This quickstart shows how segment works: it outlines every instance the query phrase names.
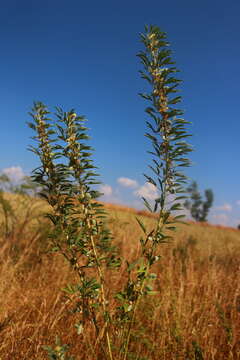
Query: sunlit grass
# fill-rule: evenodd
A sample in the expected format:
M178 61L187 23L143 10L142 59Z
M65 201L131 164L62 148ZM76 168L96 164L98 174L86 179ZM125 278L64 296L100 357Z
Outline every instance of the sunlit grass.
M154 269L158 274L159 278L156 283L157 294L142 301L141 307L138 313L133 334L134 339L130 350L137 359L239 359L240 307L239 261L240 255L240 232L234 229L194 224L187 226L181 225L173 242L162 246L162 258L160 264ZM42 350L42 345L54 343L56 334L61 335L63 342L71 344L71 354L78 359L94 359L93 354L89 348L92 334L87 330L84 335L77 335L76 330L72 325L77 314L70 314L71 305L60 291L74 276L68 265L61 256L48 253L47 229L48 225L45 219L36 213L43 213L39 200L28 198L23 199L12 196L11 202L15 210L16 217L15 232L9 236L1 235L0 266L0 326L1 336L0 355L1 359L46 359L46 353ZM137 240L140 235L140 230L135 218L136 214L131 210L108 205L107 208L110 215L109 225L114 235L116 244L120 247L121 255L131 260L139 250ZM114 301L110 295L121 287L126 275L123 265L119 272L108 275L106 281L110 303ZM150 217L143 217L145 223L149 225L155 220ZM25 218L24 228L19 233ZM29 207L36 210L29 211Z

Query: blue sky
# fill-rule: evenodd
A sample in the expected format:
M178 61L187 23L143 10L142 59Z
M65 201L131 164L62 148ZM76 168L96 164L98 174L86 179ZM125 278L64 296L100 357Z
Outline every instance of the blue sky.
M66 109L74 108L89 119L91 143L96 150L93 158L100 171L106 200L141 207L139 195L145 191L151 198L153 189L145 188L143 175L150 160L146 152L151 147L144 135L147 117L144 112L146 104L137 94L145 89L146 85L139 75L140 63L136 55L142 47L138 37L146 24L155 24L167 32L174 58L180 71L179 77L184 80L181 88L186 119L192 122L191 130L194 152L191 156L194 164L187 174L199 183L200 189L213 188L215 200L210 221L235 226L240 223L239 160L239 143L240 125L239 116L240 40L240 1L204 0L200 2L187 0L159 1L97 1L85 2L77 0L12 1L1 2L0 23L1 64L0 69L0 91L1 105L0 110L2 155L0 169L12 173L27 174L39 164L36 157L27 150L32 133L25 124L29 119L27 114L34 100L41 100L53 108L56 104Z

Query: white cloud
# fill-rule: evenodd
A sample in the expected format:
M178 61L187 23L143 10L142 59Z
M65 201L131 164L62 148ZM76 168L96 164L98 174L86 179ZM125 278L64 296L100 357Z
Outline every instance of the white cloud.
M220 206L216 207L215 206L215 210L225 211L230 212L232 211L232 206L230 204L226 203Z
M113 190L111 186L106 184L103 184L99 186L99 191L105 195L106 196L111 196L113 194Z
M139 187L139 189L134 192L134 195L141 197L143 197L149 200L154 200L158 197L158 193L157 189L153 184L149 183L145 183L143 186Z
M11 180L16 182L22 179L25 175L23 169L19 166L11 166L13 167L6 168L2 170L2 173L6 174Z
M135 188L139 186L138 185L137 181L126 177L121 177L117 179L117 182L121 185L125 187Z
M109 203L122 204L124 204L117 189L112 188L110 185L106 184L101 184L98 189L102 194L100 198L101 201Z
M236 204L240 206L240 200L238 200L237 199Z

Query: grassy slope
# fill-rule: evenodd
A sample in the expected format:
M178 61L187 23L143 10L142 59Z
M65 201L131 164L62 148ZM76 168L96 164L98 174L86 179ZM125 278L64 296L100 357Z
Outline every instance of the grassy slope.
M240 359L240 284L239 280L240 268L240 230L192 224L188 226L180 226L174 242L162 246L162 264L156 268L159 278L155 284L158 294L147 299L143 304L137 318L134 335L135 339L132 351L140 356L131 359L168 359L212 359L216 360L227 359ZM0 330L1 334L0 353L0 360L15 359L47 359L46 353L42 349L42 345L54 343L55 334L61 335L63 342L72 344L71 351L77 360L84 359L95 360L86 343L91 340L91 333L86 331L83 338L77 335L73 324L77 321L76 316L68 313L70 306L59 289L65 286L67 282L72 282L72 275L67 264L60 256L47 253L47 222L38 214L43 211L42 203L20 197L10 198L14 208L13 232L7 234L1 233L0 264ZM138 240L141 233L135 219L136 215L133 210L115 206L107 206L110 216L109 224L121 254L130 260L136 257L139 249ZM124 267L118 273L109 275L106 282L109 286L109 292L121 286L125 278ZM155 219L138 214L149 227Z

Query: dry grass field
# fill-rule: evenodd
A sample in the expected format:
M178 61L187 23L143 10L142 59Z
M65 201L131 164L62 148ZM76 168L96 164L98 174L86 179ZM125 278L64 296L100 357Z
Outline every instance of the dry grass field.
M188 226L182 224L176 234L175 240L168 244L162 245L162 260L155 270L159 277L155 284L158 295L150 296L143 301L134 326L134 339L128 359L149 360L188 360L192 359L201 360L236 360L240 358L240 231L234 229L217 227L192 223ZM47 359L47 355L41 346L55 343L55 336L60 335L63 343L71 344L70 353L78 360L94 360L95 349L91 348L91 334L90 330L78 336L74 324L78 314L70 313L71 307L61 289L69 282L73 282L74 275L61 255L49 253L48 234L49 224L41 215L45 209L42 201L20 196L10 197L14 212L9 219L8 232L4 226L4 218L1 214L0 263L0 360ZM120 254L131 261L139 251L138 239L142 233L135 219L136 213L131 209L116 206L106 205L109 215L109 225L114 235L114 242L120 249ZM120 287L126 276L123 267L116 272L112 271L107 277L108 293L110 304L114 302L111 298L111 294ZM142 212L138 214L149 227L155 219Z

